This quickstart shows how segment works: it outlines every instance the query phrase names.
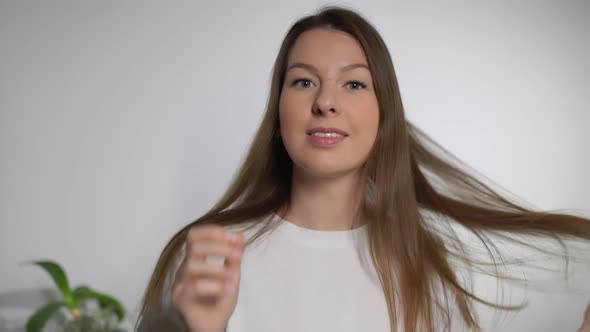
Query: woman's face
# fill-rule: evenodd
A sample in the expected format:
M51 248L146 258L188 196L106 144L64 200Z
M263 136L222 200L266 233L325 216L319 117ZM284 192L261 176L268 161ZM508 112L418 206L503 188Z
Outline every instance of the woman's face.
M280 130L285 147L295 166L307 174L316 177L333 177L351 173L359 169L366 160L376 138L379 121L378 103L372 83L372 78L363 49L355 38L341 31L324 29L314 29L305 32L298 37L289 54L286 74L279 103Z

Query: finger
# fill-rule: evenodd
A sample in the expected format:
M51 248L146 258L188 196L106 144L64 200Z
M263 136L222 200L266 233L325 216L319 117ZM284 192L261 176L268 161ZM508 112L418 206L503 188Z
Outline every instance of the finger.
M223 280L205 278L201 278L196 280L191 281L191 287L194 291L193 296L198 299L204 297L214 297L224 295L226 287L226 282Z
M172 292L172 304L177 308L182 308L187 306L191 303L195 301L211 300L223 295L227 292L231 285L231 281L223 279L199 278L195 279L183 278L174 285Z
M185 278L190 279L200 278L223 279L227 279L231 277L231 272L223 265L213 264L206 261L193 259L188 261L185 267L184 274Z
M220 256L221 257L227 257L232 255L235 250L234 246L229 243L225 242L213 241L204 241L194 245L188 252L189 259L199 259L205 261L207 258L207 256L215 256L218 260Z
M188 233L186 238L188 249L192 246L201 242L211 241L216 242L226 242L231 240L232 236L229 232L226 231L224 227L217 225L199 225L191 228Z
M245 248L245 241L243 233L237 232L234 241L232 241L233 249L232 254L226 258L226 262L225 263L227 267L231 270L235 271L239 271L241 264Z

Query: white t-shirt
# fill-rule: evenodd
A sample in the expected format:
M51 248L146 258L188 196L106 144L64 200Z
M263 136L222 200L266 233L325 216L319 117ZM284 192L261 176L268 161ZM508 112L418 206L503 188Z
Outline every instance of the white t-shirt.
M227 332L303 332L323 332L330 331L349 332L368 331L375 332L389 332L389 319L385 297L375 270L370 268L371 264L364 264L371 260L358 254L366 252L366 226L347 231L318 231L300 227L273 215L280 223L268 237L263 237L246 249L242 261L240 287L236 308L228 323ZM255 229L246 232L247 238L254 233Z

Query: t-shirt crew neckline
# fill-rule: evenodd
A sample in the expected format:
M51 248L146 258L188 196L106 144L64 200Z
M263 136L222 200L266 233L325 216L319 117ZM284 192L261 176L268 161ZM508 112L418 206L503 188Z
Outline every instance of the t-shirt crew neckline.
M299 226L281 217L275 213L273 213L273 217L278 220L280 224L275 231L280 233L280 235L285 237L285 239L294 241L307 246L321 248L347 248L355 245L358 240L367 236L367 223L361 226L350 230L332 231L325 231L315 230Z

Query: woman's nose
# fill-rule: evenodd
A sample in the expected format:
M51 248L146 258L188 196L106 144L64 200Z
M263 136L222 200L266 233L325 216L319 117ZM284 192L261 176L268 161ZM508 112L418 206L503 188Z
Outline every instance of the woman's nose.
M326 83L319 88L313 107L312 113L319 115L324 115L335 114L338 108L337 101L337 92L336 88L334 84Z

